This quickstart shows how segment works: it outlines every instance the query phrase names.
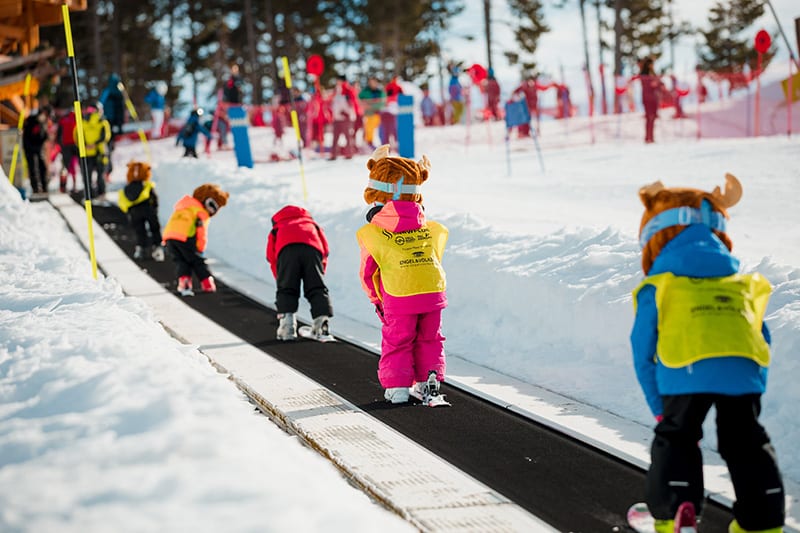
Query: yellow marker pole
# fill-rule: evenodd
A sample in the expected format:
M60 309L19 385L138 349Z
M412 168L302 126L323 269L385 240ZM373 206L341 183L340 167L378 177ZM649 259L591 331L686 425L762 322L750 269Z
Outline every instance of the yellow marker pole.
M20 112L17 131L17 139L13 148L11 165L10 167L9 180L12 185L14 184L14 180L16 169L17 161L20 154L20 144L22 136L23 125L27 104L27 98L30 92L31 76L29 72L25 78L23 93L25 98L24 99L23 109Z
M74 97L74 110L76 117L76 128L81 170L84 180L84 199L87 218L90 258L93 278L97 280L97 267L93 229L93 219L91 197L91 184L86 157L86 151L81 107L78 84L77 67L74 52L68 4L62 4L62 14L69 61L71 66Z
M118 88L123 94L126 106L134 121L139 121L138 115L124 85L120 81L117 86ZM144 146L146 154L147 154L148 162L152 163L152 159L151 154L145 133L141 127L138 127L138 133L139 137Z
M297 112L296 111L294 101L290 92L291 112L291 119L296 135L298 147L298 158L300 169L304 202L307 201L307 191L302 152L302 139ZM288 58L285 56L282 57L282 63L285 83L288 90L292 88L291 76L289 68Z

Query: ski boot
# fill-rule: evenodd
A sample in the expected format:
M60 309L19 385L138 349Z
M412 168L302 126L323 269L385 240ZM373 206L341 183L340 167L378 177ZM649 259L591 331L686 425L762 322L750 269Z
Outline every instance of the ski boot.
M217 289L214 278L212 276L208 276L208 277L201 280L201 287L203 292L216 292Z
M329 317L326 315L322 315L314 318L312 326L312 333L315 337L320 338L329 336Z
M177 289L179 293L183 296L193 296L194 294L192 287L192 280L191 276L181 276L178 281L178 285Z
M697 533L697 522L694 504L690 502L682 502L678 508L675 518L675 533Z
M384 398L393 404L399 404L407 402L409 399L409 387L391 387L386 389L385 388Z
M430 369L427 381L415 383L410 392L412 396L422 401L423 404L430 407L445 406L451 405L446 400L444 395L439 393L440 384L437 378L437 372Z
M679 506L674 519L663 520L657 519L653 522L656 533L697 533L697 529L696 514L694 506L691 502L683 502Z
M763 530L747 530L741 527L735 518L729 525L728 533L782 533L782 527L771 528Z
M165 259L165 254L163 246L154 246L152 251L151 256L156 262L163 262Z
M295 340L297 337L297 330L296 319L294 313L284 313L278 315L279 320L279 324L276 335L277 339L282 341Z

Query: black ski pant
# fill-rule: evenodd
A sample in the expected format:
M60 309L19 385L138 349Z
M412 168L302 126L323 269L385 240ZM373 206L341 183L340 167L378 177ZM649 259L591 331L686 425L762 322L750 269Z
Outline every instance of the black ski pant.
M92 196L99 196L104 195L106 191L105 172L105 165L103 162L103 154L98 154L94 156L87 156L86 159L88 179L91 188Z
M328 289L324 282L322 255L319 250L309 245L301 243L287 245L281 249L277 261L277 277L276 306L278 313L294 313L298 310L301 282L303 286L304 296L310 305L312 318L324 315L333 317L333 312Z
M155 209L147 202L129 208L129 214L131 223L136 235L136 244L143 247L147 247L151 245L160 245L162 238L159 220Z
M41 147L39 148L24 149L28 167L29 179L33 193L47 192L47 166L44 160Z
M176 276L179 278L183 276L190 276L194 273L200 281L211 275L203 257L198 252L196 248L196 239L193 237L184 242L172 239L166 241L167 250L176 268Z
M690 394L684 395L663 396L664 418L656 427L651 452L651 465L647 477L646 501L653 516L658 519L672 519L680 503L688 501L693 503L698 513L702 511L704 495L702 460L699 442L702 437L702 425L712 405L716 407L716 422L719 454L726 462L736 495L733 512L740 526L748 530L760 530L783 526L785 513L784 489L774 449L765 430L758 421L761 409L760 394L733 396L715 394Z

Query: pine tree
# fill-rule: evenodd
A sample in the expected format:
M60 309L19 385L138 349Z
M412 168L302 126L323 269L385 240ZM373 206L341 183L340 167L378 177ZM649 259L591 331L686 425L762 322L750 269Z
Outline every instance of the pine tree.
M368 73L373 74L383 72L385 78L397 75L406 80L413 80L422 76L427 71L428 59L439 52L439 41L449 19L463 9L463 0L422 0L417 2L402 3L394 2L366 2L352 1L356 22L352 28L353 36L358 44L359 62L365 62Z
M171 76L165 60L172 53L151 30L159 17L158 0L144 0L134 3L117 0L89 0L86 11L72 13L70 17L76 61L79 68L80 96L85 103L98 98L106 84L109 74L115 72L120 75L134 103L139 108L148 89L148 84L155 80L170 80ZM66 49L63 26L41 27L41 38L58 49ZM71 100L71 73L64 67L59 85L70 88L69 95ZM54 104L65 106L64 97Z
M728 74L741 74L746 64L751 71L756 71L758 64L758 54L754 47L751 26L765 12L762 0L725 0L716 2L710 11L708 19L710 30L700 32L704 38L704 44L698 47L698 68L702 70ZM762 68L766 68L775 53L775 46L763 56Z
M539 0L508 0L509 9L516 20L513 33L520 52L514 51L506 51L505 55L510 64L521 66L521 76L537 74L537 64L533 58L538 46L538 42L542 35L550 30L544 20L543 3Z
M621 75L626 66L631 73L640 59L646 56L659 57L662 53L662 46L667 41L670 34L670 23L668 14L665 8L666 0L607 0L606 5L615 9L616 14L614 27L615 39L615 74ZM682 25L683 31L673 27L673 36L688 30Z

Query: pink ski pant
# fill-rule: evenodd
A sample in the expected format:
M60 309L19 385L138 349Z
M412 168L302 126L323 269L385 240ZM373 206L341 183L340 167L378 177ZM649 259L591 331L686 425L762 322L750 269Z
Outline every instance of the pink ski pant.
M378 377L382 387L409 387L416 381L426 381L430 370L435 370L440 381L444 380L445 370L444 337L441 332L441 309L425 313L413 314L385 315L383 319L382 336L382 348L378 371Z

